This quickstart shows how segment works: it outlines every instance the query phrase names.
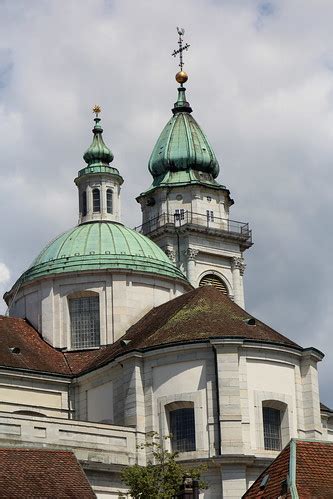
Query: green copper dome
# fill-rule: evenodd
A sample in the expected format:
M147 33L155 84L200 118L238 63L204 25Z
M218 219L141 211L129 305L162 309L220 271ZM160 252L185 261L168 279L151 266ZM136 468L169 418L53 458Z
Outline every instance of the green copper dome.
M192 110L186 99L184 86L178 89L178 99L173 109L173 116L166 125L158 139L150 158L149 163L149 170L155 179L162 178L169 172L179 172L192 170L196 172L202 172L211 177L211 181L219 175L219 164L206 136L196 121L191 115Z
M99 123L101 120L97 117L93 120L95 121L95 125L92 131L94 135L92 143L85 153L83 157L85 161L90 167L99 166L109 166L109 163L113 161L114 156L110 149L106 145L103 140L102 136L103 130Z
M22 275L19 281L24 282L51 275L72 272L103 270L128 270L143 273L151 273L173 278L186 280L184 275L170 260L167 256L156 244L146 237L135 231L126 227L119 223L107 222L92 222L80 225L62 234L48 244L35 260L28 270Z
M118 169L109 165L114 160L114 156L111 150L105 144L102 136L103 130L100 124L101 119L97 115L94 119L95 125L92 131L93 133L93 140L90 146L83 155L83 158L88 165L78 172L78 177L82 177L84 175L99 173L110 173L119 176L122 184L123 179L119 174Z

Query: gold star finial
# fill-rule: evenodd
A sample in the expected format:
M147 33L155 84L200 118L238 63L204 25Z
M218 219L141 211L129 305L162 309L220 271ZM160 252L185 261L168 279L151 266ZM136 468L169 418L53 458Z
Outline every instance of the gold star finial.
M101 107L99 105L95 105L93 108L93 113L95 113L96 117L97 119L98 117L98 116L101 111Z

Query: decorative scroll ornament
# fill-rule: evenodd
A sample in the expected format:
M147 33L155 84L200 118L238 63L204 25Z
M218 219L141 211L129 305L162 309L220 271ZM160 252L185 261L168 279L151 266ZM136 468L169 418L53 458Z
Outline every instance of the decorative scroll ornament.
M244 259L241 257L233 257L232 260L232 270L237 269L239 269L241 275L243 276L246 266Z
M200 251L193 248L188 248L188 249L184 251L185 256L189 259L187 260L192 260L194 261L199 252Z
M176 254L175 250L171 247L167 247L165 250L165 253L173 263L174 262L176 261Z

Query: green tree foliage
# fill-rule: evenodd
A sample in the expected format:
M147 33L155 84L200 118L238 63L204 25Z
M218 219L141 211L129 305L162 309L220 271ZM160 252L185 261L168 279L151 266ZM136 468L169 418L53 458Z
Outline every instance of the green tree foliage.
M187 468L175 460L179 453L164 450L160 442L159 434L153 433L148 436L149 440L138 447L142 450L146 448L150 456L147 466L140 466L136 464L125 468L122 473L122 480L129 489L130 498L139 499L170 499L179 492L184 476L190 476L194 479L199 480L199 485L201 489L207 488L207 484L200 479L200 475L206 467L202 466L194 468ZM127 497L120 494L120 497ZM164 437L165 440L170 437Z

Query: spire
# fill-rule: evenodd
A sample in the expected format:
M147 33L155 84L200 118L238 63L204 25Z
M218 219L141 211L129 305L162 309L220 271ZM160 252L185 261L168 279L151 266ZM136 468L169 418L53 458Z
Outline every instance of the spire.
M177 27L177 31L179 36L178 40L178 44L179 48L172 53L172 56L176 57L177 54L179 54L179 63L180 71L176 74L175 79L181 85L178 89L178 98L172 110L173 114L181 112L187 112L191 113L192 109L186 99L185 91L187 90L182 86L188 79L188 75L183 69L184 64L183 59L183 51L186 50L186 52L191 45L187 44L183 45L183 36L186 31L182 28Z
M188 80L188 76L184 69L183 52L189 48L189 44L183 44L184 29L176 28L179 36L178 43L179 48L173 52L171 56L179 55L179 64L180 70L175 77L180 86L178 88L178 98L172 110L173 116L165 126L158 139L149 160L149 170L154 178L154 185L175 179L183 184L194 181L198 183L206 182L214 183L219 173L219 164L212 148L209 143L207 138L203 131L191 114L193 110L186 98L186 90L183 84ZM180 172L186 172L180 176Z
M105 144L102 137L103 130L100 124L101 119L99 118L99 114L101 110L100 106L95 105L93 109L95 116L94 120L95 124L92 131L94 135L93 140L90 146L84 154L83 158L89 167L104 166L108 166L112 162L114 157L111 151Z

